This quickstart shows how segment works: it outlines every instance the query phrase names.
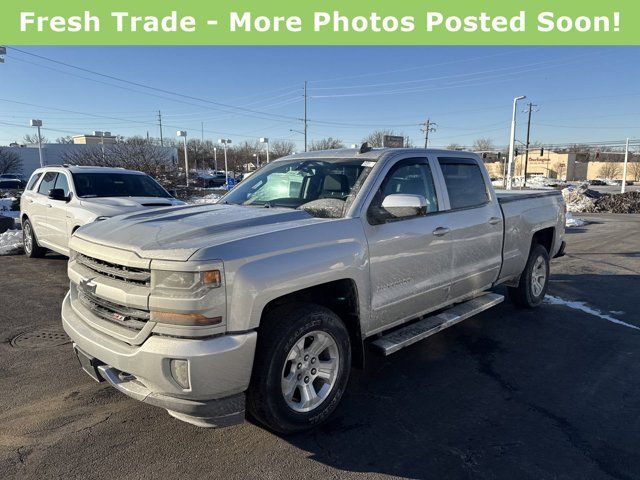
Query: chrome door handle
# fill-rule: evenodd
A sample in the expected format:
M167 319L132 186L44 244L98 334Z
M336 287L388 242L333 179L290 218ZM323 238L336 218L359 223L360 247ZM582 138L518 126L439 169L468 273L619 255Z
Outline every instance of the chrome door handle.
M433 235L439 237L447 234L450 232L450 228L444 227L438 227L433 231Z
M501 222L501 219L497 217L491 217L488 222L489 224L493 225L497 224Z

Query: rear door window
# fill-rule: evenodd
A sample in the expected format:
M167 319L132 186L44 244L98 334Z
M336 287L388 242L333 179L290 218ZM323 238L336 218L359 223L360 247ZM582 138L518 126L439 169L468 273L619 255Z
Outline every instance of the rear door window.
M42 173L40 172L33 174L26 187L26 190L33 190L34 187L40 177L41 177Z
M57 176L57 172L45 172L43 179L39 186L38 193L45 195L48 195L51 189L55 188L55 184Z
M472 208L486 204L490 200L485 181L479 166L473 159L467 158L444 158L440 157L438 159L444 178L448 193L451 206L452 209Z

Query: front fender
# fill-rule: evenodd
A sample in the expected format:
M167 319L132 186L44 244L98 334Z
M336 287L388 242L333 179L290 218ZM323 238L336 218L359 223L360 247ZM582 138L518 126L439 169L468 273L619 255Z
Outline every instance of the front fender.
M342 230L342 238L320 238L316 237L316 241L299 248L283 248L277 252L248 259L225 260L225 275L227 282L227 330L234 332L258 328L263 310L269 302L288 294L318 285L338 280L352 279L357 286L360 317L363 327L369 317L369 302L370 296L368 278L369 273L368 254L366 244L361 235L343 235L350 232ZM324 236L320 229L319 237Z

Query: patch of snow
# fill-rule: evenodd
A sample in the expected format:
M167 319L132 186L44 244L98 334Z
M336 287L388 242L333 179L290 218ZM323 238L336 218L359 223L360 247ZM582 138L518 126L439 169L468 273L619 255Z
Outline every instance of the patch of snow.
M18 230L8 230L0 235L0 255L6 255L18 253L22 250L23 245L22 236L22 231Z
M604 313L590 306L583 302L566 300L561 298L549 295L546 295L544 302L551 305L559 305L574 309L595 316L613 323L637 330L640 330L640 327L627 323Z
M578 218L574 218L572 214L569 212L567 212L566 217L566 221L565 225L570 228L573 227L580 227L589 224L590 222L586 220Z
M187 200L187 203L196 204L213 204L218 202L218 201L222 196L223 195L213 193L202 197L193 197Z

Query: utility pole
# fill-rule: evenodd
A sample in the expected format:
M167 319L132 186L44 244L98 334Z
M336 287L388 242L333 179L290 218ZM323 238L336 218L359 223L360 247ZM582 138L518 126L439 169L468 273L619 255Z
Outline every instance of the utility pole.
M307 103L308 98L307 93L307 82L305 79L304 86L304 151L307 152L308 127L307 110L308 110Z
M437 124L433 122L431 122L429 118L422 125L421 131L424 132L425 136L425 149L428 148L428 141L429 133L431 132L435 132Z
M621 193L625 193L626 188L627 168L628 164L629 148L629 138L626 139L625 148L624 161L623 174L621 190Z
M159 129L160 137L160 141L162 147L163 145L163 132L162 119L161 112L159 109L158 114Z
M530 137L531 118L533 107L538 106L531 103L528 104L528 121L527 125L526 144L525 162L524 167L524 172L523 187L526 187L527 175L528 161L529 157Z
M205 123L201 122L201 142L204 143L204 124Z

